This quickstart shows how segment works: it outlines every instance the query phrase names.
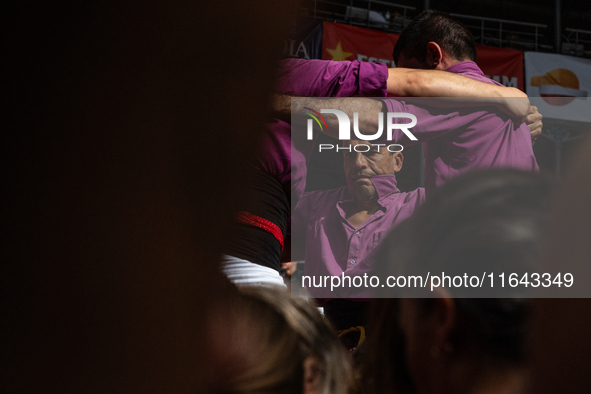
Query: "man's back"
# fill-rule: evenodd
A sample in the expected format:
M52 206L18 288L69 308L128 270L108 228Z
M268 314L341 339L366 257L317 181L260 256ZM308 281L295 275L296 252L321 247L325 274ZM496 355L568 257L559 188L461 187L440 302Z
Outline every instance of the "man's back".
M513 119L491 107L483 108L466 108L455 112L448 109L422 108L396 100L385 100L389 112L409 112L417 116L418 122L412 132L418 139L417 143L423 143L425 162L425 187L427 194L447 181L469 170L487 168L510 168L527 171L539 171L533 151L529 128L524 124L516 124ZM446 71L462 75L483 82L498 84L486 77L474 62L466 61L451 66ZM409 145L409 140L400 133L394 132L393 139L405 145Z

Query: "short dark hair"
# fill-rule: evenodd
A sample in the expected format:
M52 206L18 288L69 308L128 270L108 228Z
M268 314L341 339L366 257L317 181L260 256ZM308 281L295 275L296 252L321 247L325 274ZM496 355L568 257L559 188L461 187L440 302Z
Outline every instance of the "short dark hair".
M432 10L427 10L418 15L405 29L402 33L395 46L393 53L393 59L397 65L398 59L402 53L406 57L419 60L422 64L426 62L426 48L428 43L432 41L437 43L448 55L454 59L459 61L466 60L476 61L477 56L474 39L472 34L468 28L460 22L453 18L440 12Z

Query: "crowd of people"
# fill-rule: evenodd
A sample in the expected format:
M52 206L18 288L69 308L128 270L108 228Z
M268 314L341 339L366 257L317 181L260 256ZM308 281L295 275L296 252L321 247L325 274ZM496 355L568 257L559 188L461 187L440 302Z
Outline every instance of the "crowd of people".
M540 175L532 145L541 132L542 117L521 92L488 79L476 64L476 48L470 31L457 20L436 11L424 11L405 28L392 53L399 68L388 69L378 64L287 59L281 63L273 106L277 117L266 128L249 192L251 204L240 213L229 254L224 258L223 269L228 279L252 296L252 292L278 300L283 286L281 258L286 244L290 244L288 260L304 260L304 278L345 278L378 273L385 277L416 277L424 272L458 274L483 272L493 276L505 272L522 274L539 269L540 241L548 224L552 183ZM372 289L368 286L331 287L308 280L306 289L313 305L321 307L326 323L333 331L332 339L325 338L325 346L333 345L334 357L314 356L317 374L310 372L310 363L293 354L298 361L296 392L423 393L458 392L525 392L528 386L526 339L532 304L523 291L505 290L489 293L471 292L439 284L427 297L418 288ZM304 138L302 113L319 116L324 125L316 118L321 130L339 139L343 114L357 122L355 136L340 142L347 185L337 189L306 191L306 166L315 139ZM425 187L404 193L396 187L396 173L403 169L404 153L390 150L385 143L423 144L425 159ZM395 129L391 137L363 136L358 130L384 130L380 112L415 115L410 142L408 130ZM276 356L252 351L260 359L251 366L256 371ZM413 100L405 96L441 97L472 97L464 100ZM330 361L339 360L345 367L333 376ZM321 313L310 309L309 324L317 323ZM350 358L341 353L343 348L354 354L353 367ZM343 385L336 390L335 375ZM283 319L295 331L299 326ZM266 388L277 391L275 381ZM287 364L275 358L274 366ZM276 376L269 364L267 375ZM342 347L334 346L338 337ZM348 99L352 96L372 99ZM266 306L276 308L275 301ZM265 344L271 353L273 345Z
M397 297L377 298L371 301L366 319L367 339L351 350L351 343L337 338L338 321L334 325L304 299L294 298L278 286L240 286L237 296L240 301L231 305L228 318L218 321L213 337L224 344L213 353L233 355L227 360L244 360L243 368L223 380L234 389L220 392L389 393L495 392L525 393L528 387L528 351L527 334L532 312L532 300L519 297L517 292L504 292L505 298L467 298L458 294L453 288L438 287L436 296L427 299L408 289ZM376 263L389 273L399 275L400 271L425 269L434 272L444 267L465 271L476 265L491 270L500 266L516 271L533 266L541 258L538 246L541 234L548 224L552 182L538 175L512 170L491 170L465 174L445 184L408 219L388 234ZM254 296L264 313L249 306ZM306 313L295 314L294 309L304 309Z
M257 9L240 0L232 7L212 2L207 16L195 4L148 2L134 8L121 2L59 6L47 4L13 4L5 8L8 110L6 149L5 257L2 267L3 339L1 392L11 393L100 393L109 392L373 394L378 393L521 393L590 392L590 300L536 300L510 288L500 296L482 298L450 286L435 286L427 297L420 289L328 289L309 287L308 298L292 298L283 278L285 261L304 260L304 274L311 276L414 275L419 271L460 273L472 270L525 272L532 267L549 267L557 261L589 271L591 144L585 143L564 184L540 176L531 145L541 133L542 117L522 92L487 80L476 64L473 39L465 27L448 16L431 11L419 15L404 31L393 53L398 69L375 63L288 59L277 63L276 54L291 16L290 2L272 0ZM299 102L318 112L323 106L316 98L332 97L331 108L349 115L352 95L363 108L360 122L375 131L378 112L415 113L418 121L412 131L425 149L426 188L400 192L395 181L405 156L379 145L385 140L356 137L341 143L346 186L328 190L306 190L307 166L316 141L305 139L304 127L291 117ZM467 97L463 100L412 101L409 97ZM396 129L390 141L409 145L408 135ZM334 116L326 115L326 132L340 130ZM223 16L233 28L222 31L213 15ZM234 42L238 52L230 54L219 42ZM219 34L218 43L209 39L212 30Z

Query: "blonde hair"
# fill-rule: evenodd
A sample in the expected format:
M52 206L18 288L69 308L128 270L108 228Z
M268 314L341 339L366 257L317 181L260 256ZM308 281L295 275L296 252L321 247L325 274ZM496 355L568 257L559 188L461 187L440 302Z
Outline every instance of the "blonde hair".
M314 359L315 372L319 378L315 388L316 393L329 394L346 393L350 387L351 371L351 361L348 353L335 336L334 332L324 320L316 308L303 299L292 299L284 289L278 289L259 287L242 287L230 303L228 327L229 333L225 348L231 350L232 365L220 384L218 392L228 393L288 393L301 394L304 389L304 361L310 357Z

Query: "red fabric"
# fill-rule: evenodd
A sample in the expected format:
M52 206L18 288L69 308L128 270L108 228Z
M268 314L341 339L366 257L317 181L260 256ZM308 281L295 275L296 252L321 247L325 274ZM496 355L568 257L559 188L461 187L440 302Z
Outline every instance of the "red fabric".
M254 215L248 212L244 211L240 211L237 218L238 222L258 227L272 234L279 242L283 251L284 245L284 241L283 234L280 227L270 221L260 217Z
M522 51L511 49L486 46L480 45L476 45L477 53L477 64L488 77L497 81L506 86L510 86L515 87L523 91L524 89L524 54Z
M323 26L322 59L327 60L349 60L370 61L375 62L379 61L386 64L390 67L394 67L392 59L392 54L394 46L400 35L400 34L382 32L360 27L346 25L324 21Z

